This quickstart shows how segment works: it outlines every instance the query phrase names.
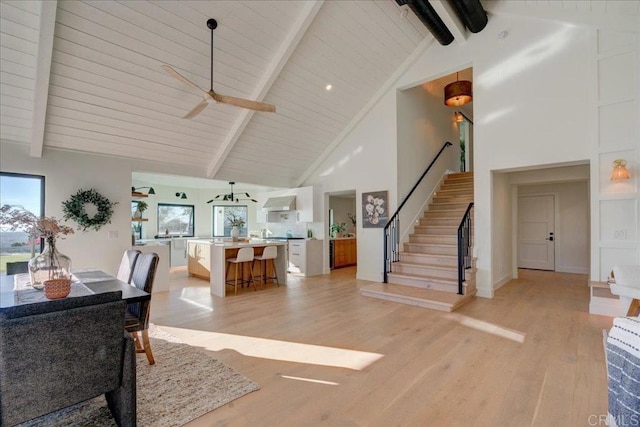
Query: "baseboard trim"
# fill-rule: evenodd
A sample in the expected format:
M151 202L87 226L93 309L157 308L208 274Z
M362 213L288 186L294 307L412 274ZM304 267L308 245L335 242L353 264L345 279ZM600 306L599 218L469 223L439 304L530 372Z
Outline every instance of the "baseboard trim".
M560 266L556 268L556 272L564 273L581 274L589 274L589 269L585 267L576 267L564 266Z
M494 294L494 293L493 289L489 289L481 288L477 287L476 290L477 291L476 296L485 298L489 298L489 299L493 298Z
M513 279L512 275L511 273L507 273L503 278L498 281L494 283L493 288L494 291L498 289Z

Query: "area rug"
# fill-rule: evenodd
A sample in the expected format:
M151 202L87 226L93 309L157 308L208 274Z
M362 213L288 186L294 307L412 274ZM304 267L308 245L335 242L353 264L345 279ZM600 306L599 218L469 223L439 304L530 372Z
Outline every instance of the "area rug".
M150 329L150 338L156 364L151 366L147 362L145 354L137 354L137 415L138 427L167 427L182 426L188 422L259 388L257 384L205 353L182 342L177 338L152 325ZM108 409L104 395L18 425L24 427L117 426Z

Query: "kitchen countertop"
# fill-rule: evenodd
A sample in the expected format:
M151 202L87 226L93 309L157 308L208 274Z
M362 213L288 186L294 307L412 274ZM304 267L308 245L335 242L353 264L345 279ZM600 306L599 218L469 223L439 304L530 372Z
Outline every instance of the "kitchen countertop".
M276 240L262 240L240 241L235 242L231 241L222 241L219 239L190 239L186 242L191 242L204 244L208 244L213 246L229 248L229 249L246 247L250 247L265 246L267 245L272 246L285 245L288 243L286 241Z

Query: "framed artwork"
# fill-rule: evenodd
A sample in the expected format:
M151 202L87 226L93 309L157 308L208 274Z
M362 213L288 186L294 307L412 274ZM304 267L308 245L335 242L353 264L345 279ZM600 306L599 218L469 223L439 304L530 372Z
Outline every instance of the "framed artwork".
M378 191L374 192L362 193L362 212L363 210L362 220L363 228L384 228L389 218L388 207L388 191Z

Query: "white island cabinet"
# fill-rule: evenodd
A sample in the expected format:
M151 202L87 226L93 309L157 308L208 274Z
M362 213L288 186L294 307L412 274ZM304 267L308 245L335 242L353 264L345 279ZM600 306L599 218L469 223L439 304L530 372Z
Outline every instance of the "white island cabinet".
M306 239L299 240L288 240L289 258L288 271L305 276L313 276L323 274L323 241L315 239Z

